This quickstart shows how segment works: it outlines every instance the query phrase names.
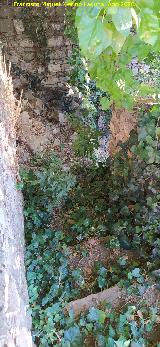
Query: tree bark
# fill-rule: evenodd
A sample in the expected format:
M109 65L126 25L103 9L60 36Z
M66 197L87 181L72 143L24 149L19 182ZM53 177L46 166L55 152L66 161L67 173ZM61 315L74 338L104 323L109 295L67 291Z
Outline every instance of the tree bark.
M111 118L109 128L110 126L111 135L109 141L109 146L108 150L110 155L113 156L120 150L119 144L124 143L129 139L130 134L132 130L137 128L138 118L138 112L137 110L131 111L129 111L125 109L116 109L114 105L112 108L112 116Z
M0 347L32 347L32 342L30 329L31 327L31 322L27 312L28 300L26 280L25 276L24 257L24 226L22 204L22 197L21 192L17 190L16 186L18 170L16 155L16 126L17 118L20 112L20 102L16 101L13 94L12 81L11 77L7 73L5 64L1 56L0 61Z

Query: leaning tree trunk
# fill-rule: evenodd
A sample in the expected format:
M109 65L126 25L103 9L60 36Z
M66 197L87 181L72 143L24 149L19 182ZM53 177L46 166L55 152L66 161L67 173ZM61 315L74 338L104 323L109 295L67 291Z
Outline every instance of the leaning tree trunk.
M130 134L132 130L137 128L138 119L137 114L137 110L131 111L126 110L128 109L116 109L113 105L112 110L112 115L110 123L110 128L111 134L109 142L109 146L108 150L110 155L113 156L120 150L119 144L124 143L129 139Z
M26 312L28 301L24 262L24 227L23 222L22 199L21 192L16 189L16 179L18 170L16 158L16 143L15 126L20 110L20 103L15 100L13 95L12 82L11 77L7 74L4 61L0 57L0 347L31 347L32 343L30 329L30 319Z

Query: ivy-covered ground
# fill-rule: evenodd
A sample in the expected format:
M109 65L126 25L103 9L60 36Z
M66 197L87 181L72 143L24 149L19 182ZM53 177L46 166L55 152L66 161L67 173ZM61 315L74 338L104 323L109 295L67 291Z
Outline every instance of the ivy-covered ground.
M154 305L147 307L143 297L146 290L154 283L159 290L159 278L160 240L159 200L160 196L159 187L159 159L158 148L159 128L157 122L159 115L158 107L154 107L149 111L143 111L139 120L140 128L139 134L133 132L130 139L113 159L107 159L105 164L94 162L88 166L74 163L69 172L63 171L61 163L55 154L48 158L34 158L29 169L21 172L22 182L20 186L23 190L25 206L26 262L31 314L33 321L33 339L36 345L41 347L54 346L64 346L68 347L87 346L157 346L160 338L157 327L158 317L158 307ZM102 291L116 285L126 290L126 295L137 295L139 299L136 305L127 302L120 310L112 310L106 301L97 308L92 307L85 313L76 318L72 310L66 315L65 308L68 302ZM104 260L92 260L93 264L88 275L86 275L88 266L87 260L91 255L87 246L90 239L92 247L96 247L97 239L102 240L103 250L113 252L120 252L118 257L107 266ZM150 335L154 327L156 332ZM77 266L77 256L80 260Z

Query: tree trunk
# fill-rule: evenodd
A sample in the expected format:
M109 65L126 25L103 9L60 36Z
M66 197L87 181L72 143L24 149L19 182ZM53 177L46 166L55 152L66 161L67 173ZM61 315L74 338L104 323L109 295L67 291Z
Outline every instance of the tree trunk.
M137 118L138 114L137 110L131 111L129 111L125 109L116 109L113 105L112 110L112 115L110 123L110 128L111 134L109 142L109 146L108 150L110 155L113 156L120 150L119 143L124 143L129 139L130 133L132 130L137 128L137 122L138 122Z
M31 328L30 319L26 311L28 303L28 299L24 263L24 228L23 221L22 198L21 192L17 190L16 185L18 170L16 155L16 132L15 128L18 115L20 111L20 103L16 101L13 95L12 81L11 77L7 74L5 65L1 56L0 61L0 347L32 347L32 342L30 328Z
M153 305L159 309L160 307L160 293L158 289L156 289L156 284L153 284L149 287L148 287L142 297L134 295L127 295L127 293L125 289L120 288L116 285L100 292L95 294L91 294L88 296L84 298L78 299L67 304L64 311L66 314L71 310L73 310L74 316L76 318L77 318L82 314L86 313L91 307L100 307L105 303L106 303L110 304L113 309L120 311L120 309L128 304L130 305L134 304L138 306L140 302L145 304L149 307L153 306Z

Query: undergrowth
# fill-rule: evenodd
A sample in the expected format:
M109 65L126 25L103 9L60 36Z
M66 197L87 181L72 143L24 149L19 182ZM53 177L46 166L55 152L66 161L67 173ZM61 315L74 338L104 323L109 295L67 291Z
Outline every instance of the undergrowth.
M158 110L154 109L149 112L143 112L140 119L140 131L138 137L136 133L132 135L129 142L122 146L122 151L113 159L108 159L105 165L99 164L99 167L93 163L90 167L74 167L71 174L64 172L60 160L54 155L49 159L35 158L29 169L21 171L22 181L19 188L23 188L26 243L26 251L25 258L30 301L30 307L33 323L33 339L37 346L44 347L59 346L68 347L89 346L110 347L114 346L123 347L157 346L157 341L148 340L147 335L152 329L156 322L158 313L156 308L147 309L143 303L138 308L130 305L123 307L120 313L109 308L105 305L99 308L91 308L87 314L75 319L72 311L66 317L64 310L66 303L112 286L116 284L127 289L128 293L142 296L149 283L156 280L158 289L158 276L156 271L159 265L160 245L159 199L160 197L158 181L159 174L158 167L159 163L158 146ZM96 238L107 237L106 247L111 249L119 248L138 252L139 258L129 263L122 257L110 268L106 268L101 264L95 264L95 277L92 286L88 285L82 270L77 268L71 270L70 263L70 255L73 249L76 255L78 245L91 237ZM56 230L51 226L58 207L59 208L62 222L61 227ZM82 257L87 255L83 248Z

